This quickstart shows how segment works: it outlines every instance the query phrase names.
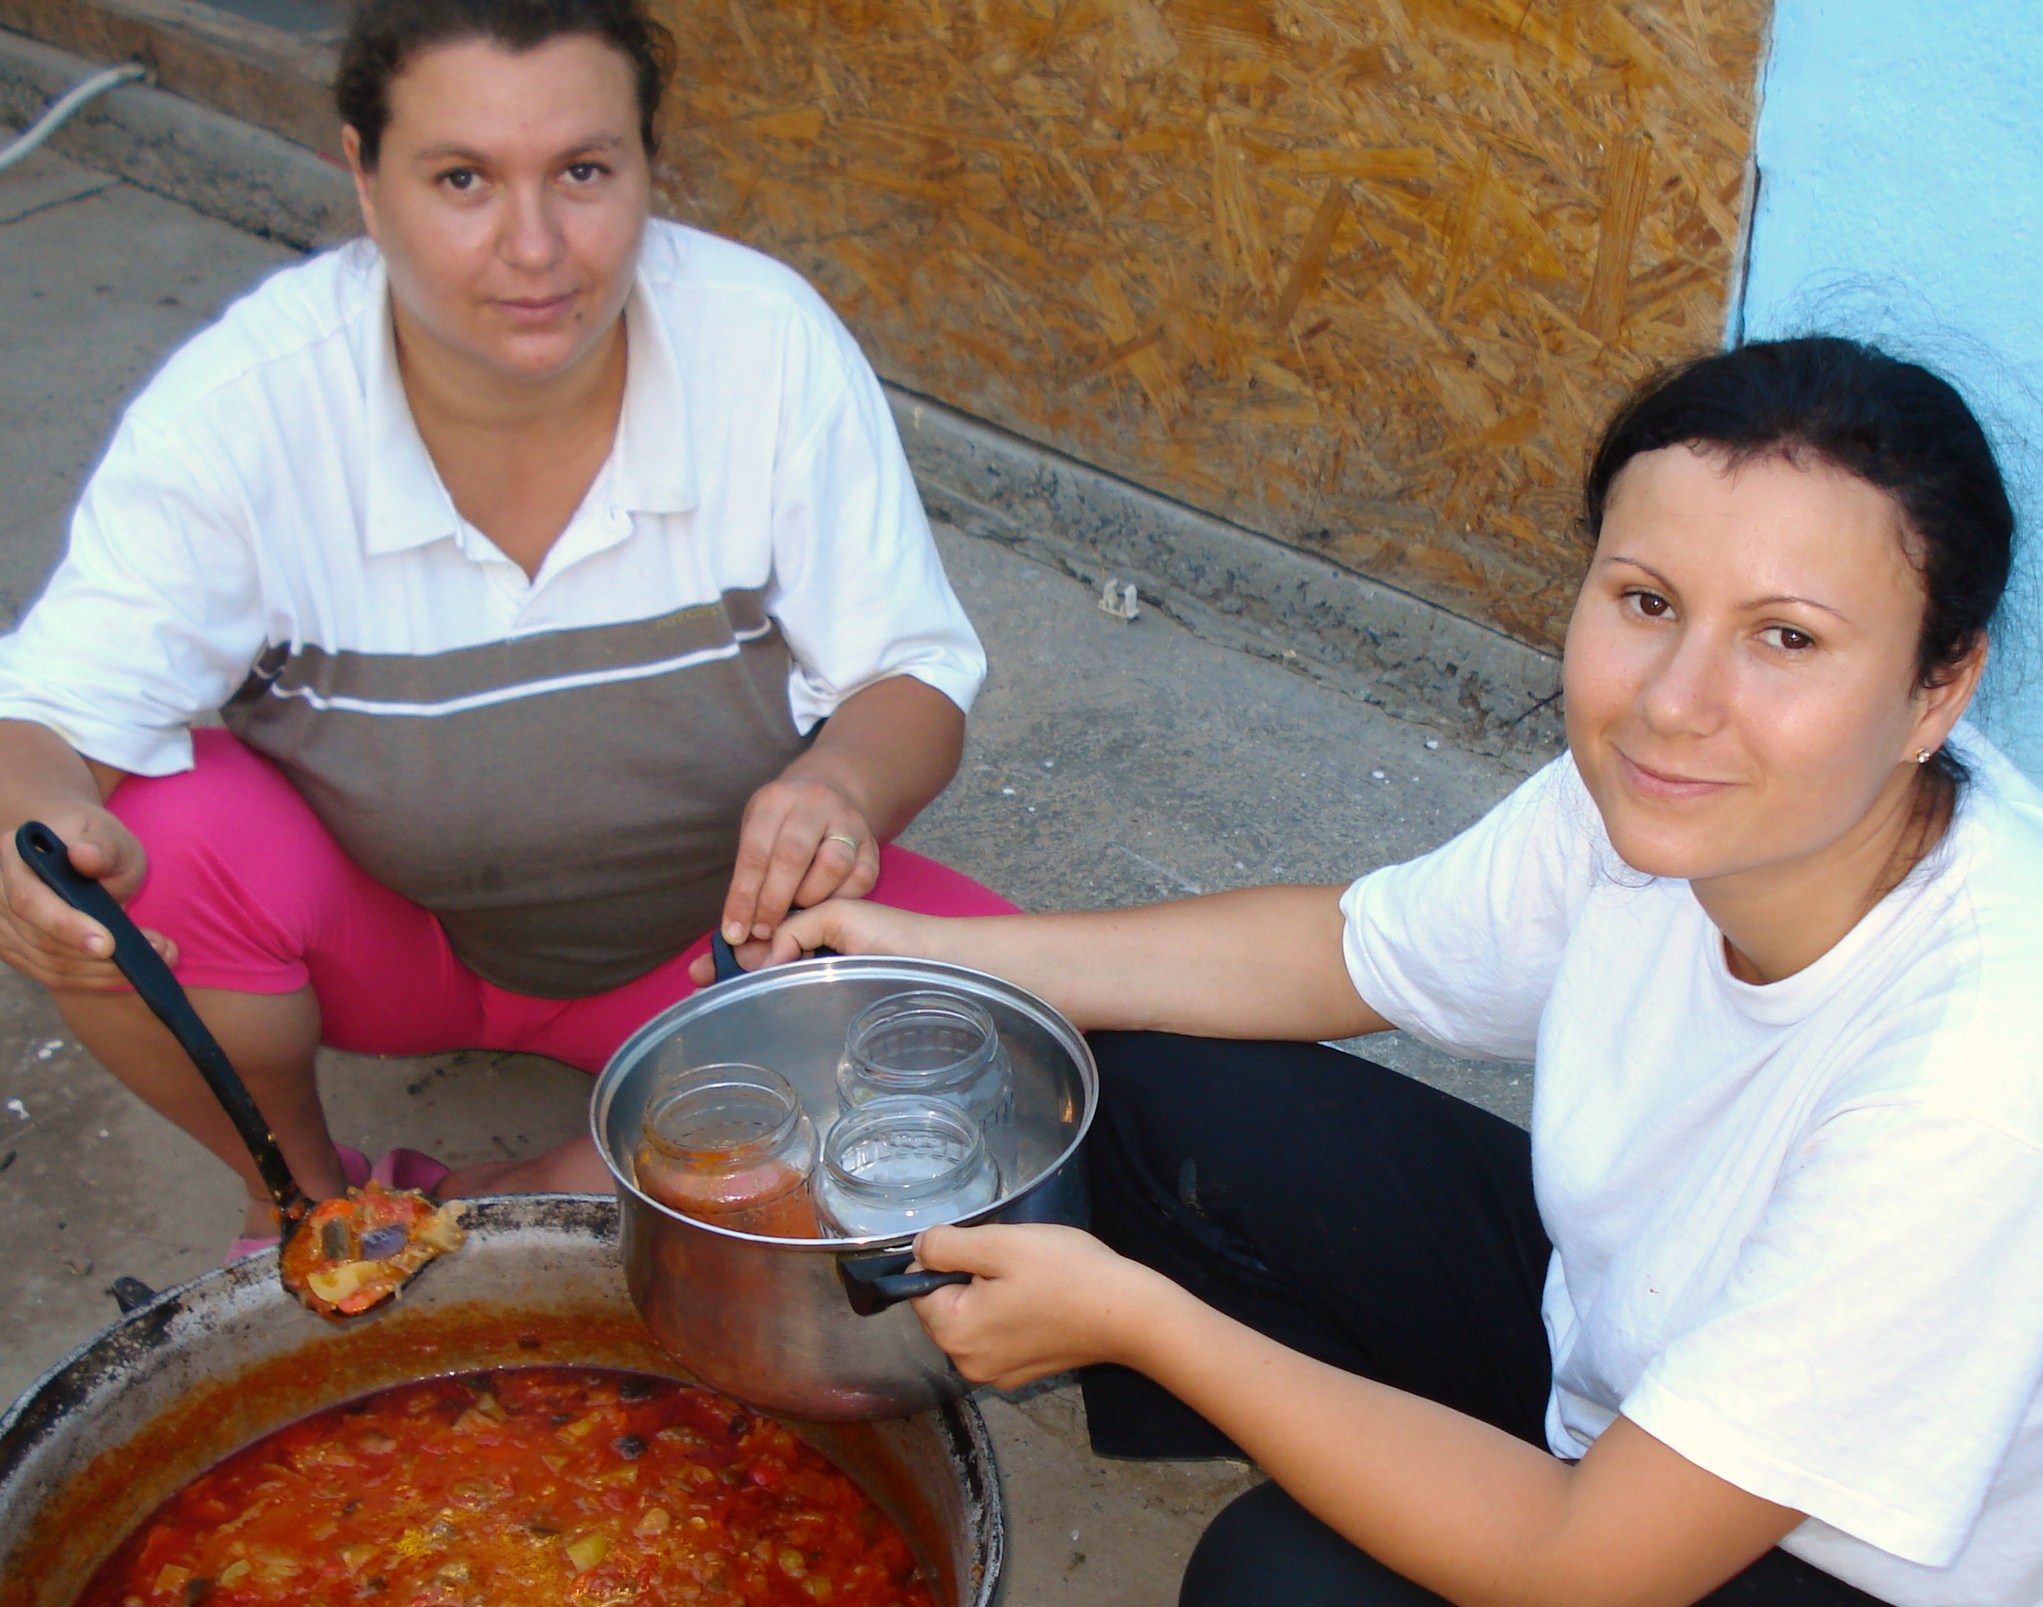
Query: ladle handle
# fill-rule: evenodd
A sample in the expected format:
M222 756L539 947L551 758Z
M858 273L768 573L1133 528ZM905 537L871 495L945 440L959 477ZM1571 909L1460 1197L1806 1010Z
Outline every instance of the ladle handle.
M113 937L113 961L151 1011L164 1023L196 1066L245 1143L274 1202L289 1218L304 1200L268 1124L228 1058L192 1006L182 986L127 913L101 883L77 871L70 862L68 848L52 829L37 821L27 821L16 831L15 844L23 860L66 905L103 925Z
M922 1297L942 1287L969 1284L974 1275L961 1271L907 1271L913 1257L909 1251L885 1251L839 1258L838 1273L854 1313L869 1317L900 1303Z

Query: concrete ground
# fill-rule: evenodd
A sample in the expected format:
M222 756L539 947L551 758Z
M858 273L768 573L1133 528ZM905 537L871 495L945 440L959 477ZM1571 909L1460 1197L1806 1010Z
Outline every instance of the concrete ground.
M1005 548L943 528L944 556L995 663L958 780L905 839L1036 908L1116 905L1270 880L1340 880L1433 845L1474 818L1532 763L1460 752L1445 731L1400 721L1269 662L1206 643L1151 611L1130 625L1102 615L1088 589ZM253 280L295 255L123 182L44 153L0 176L0 628L26 608L60 549L67 511L124 401L175 344ZM238 1188L201 1150L139 1106L71 1041L41 990L0 971L0 1208L11 1250L0 1262L0 1400L9 1399L114 1316L108 1283L126 1273L162 1288L215 1264L239 1217ZM1036 1607L1162 1607L1204 1519L1252 1477L1243 1467L1107 1464L1088 1455L1075 1390L1042 1386L1016 1402L984 1397L1007 1487L1013 1548L1007 1600ZM332 1055L321 1070L337 1135L373 1153L404 1142L456 1163L524 1152L580 1129L589 1081L579 1073L531 1058L471 1053L407 1062ZM1406 1040L1388 1040L1369 1052L1523 1122L1531 1080L1521 1068L1462 1066Z

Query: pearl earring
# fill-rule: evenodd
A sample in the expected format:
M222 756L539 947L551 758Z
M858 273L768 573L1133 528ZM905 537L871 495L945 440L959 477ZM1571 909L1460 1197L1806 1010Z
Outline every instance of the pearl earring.
M1932 751L1926 748L1919 748L1915 756L1915 762L1920 766L1928 763L1932 756Z

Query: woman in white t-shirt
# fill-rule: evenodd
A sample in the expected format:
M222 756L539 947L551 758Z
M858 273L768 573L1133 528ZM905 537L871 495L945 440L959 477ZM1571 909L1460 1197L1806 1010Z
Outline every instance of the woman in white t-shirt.
M330 1136L312 1073L317 1046L412 1055L468 1046L533 1051L594 1071L635 1027L682 995L709 928L764 937L789 909L841 891L926 909L1013 908L963 876L890 844L953 774L985 657L944 574L880 386L846 329L795 273L735 244L649 217L655 121L672 48L642 0L367 0L353 9L335 90L369 237L274 275L181 349L130 408L83 496L64 561L0 659L0 960L51 988L79 1040L132 1089L234 1166L250 1194L239 1252L274 1238L260 1177L185 1056L114 972L107 934L37 885L12 846L21 822L43 820L153 935L262 1106L301 1187L317 1199L366 1178L369 1161ZM394 1150L378 1175L451 1193L610 1186L586 1138L543 1156L461 1172Z
M1341 888L1262 888L1126 912L942 922L840 900L794 916L753 961L816 945L932 955L1015 977L1097 1034L1103 1109L1089 1149L1098 1236L1033 1225L926 1231L921 1261L976 1275L919 1303L924 1323L967 1375L1006 1387L1081 1366L1095 1448L1123 1455L1247 1454L1272 1477L1217 1518L1187 1568L1186 1607L1406 1602L2035 1604L2043 1580L2043 797L1961 719L2011 561L2013 517L1989 446L1958 394L1924 370L1843 339L1753 344L1652 382L1609 427L1586 482L1595 553L1567 635L1568 751L1444 848ZM1532 1133L1321 1044L1399 1026L1462 1055L1537 1060Z

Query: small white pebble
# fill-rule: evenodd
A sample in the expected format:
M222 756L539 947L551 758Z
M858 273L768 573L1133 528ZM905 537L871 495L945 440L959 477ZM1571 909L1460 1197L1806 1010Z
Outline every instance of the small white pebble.
M5 1108L17 1117L25 1120L28 1116L27 1108L21 1099L13 1098L6 1101Z
M1424 743L1425 748L1430 751L1437 751L1440 746L1438 738L1427 738Z
M1387 779L1386 772L1380 769L1371 771L1371 779L1382 781Z
M96 1136L101 1140L106 1140L111 1136L108 1129L99 1129Z
M62 1050L64 1046L63 1039L54 1039L45 1041L37 1046L35 1053L36 1058L39 1062L46 1061Z
M1042 762L1042 767L1046 769L1054 768L1055 762L1053 759L1047 759Z
M1016 789L1010 786L1000 788L1001 796L1011 797L1016 795Z

